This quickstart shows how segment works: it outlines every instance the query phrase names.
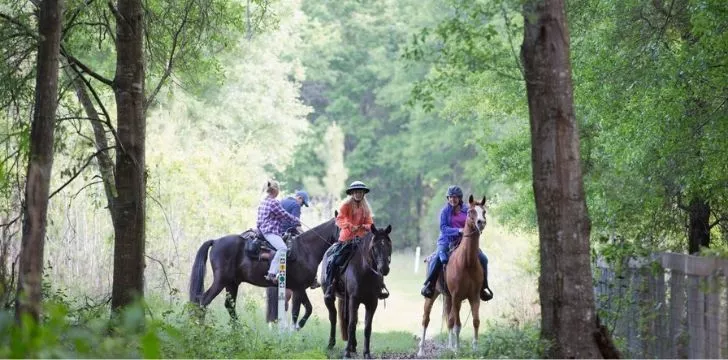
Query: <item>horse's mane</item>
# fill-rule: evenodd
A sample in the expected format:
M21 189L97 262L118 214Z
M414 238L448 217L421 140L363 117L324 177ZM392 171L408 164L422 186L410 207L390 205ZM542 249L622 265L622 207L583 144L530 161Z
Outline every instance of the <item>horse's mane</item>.
M369 256L366 256L369 254L375 234L369 230L364 236L360 238L360 243L357 248L355 256L361 257L361 266L363 267L370 266L369 260Z

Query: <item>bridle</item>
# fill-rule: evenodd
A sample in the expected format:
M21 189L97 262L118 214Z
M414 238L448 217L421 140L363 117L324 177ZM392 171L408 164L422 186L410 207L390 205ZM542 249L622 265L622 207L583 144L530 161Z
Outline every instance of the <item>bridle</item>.
M377 239L377 234L373 233L371 242L369 246L367 260L370 270L379 276L385 276L376 268L380 263L382 264L386 261L387 264L391 263L391 255L386 255L381 247L385 246L384 241L388 238L384 235L382 239ZM373 267L372 263L376 264ZM387 259L383 259L384 256Z

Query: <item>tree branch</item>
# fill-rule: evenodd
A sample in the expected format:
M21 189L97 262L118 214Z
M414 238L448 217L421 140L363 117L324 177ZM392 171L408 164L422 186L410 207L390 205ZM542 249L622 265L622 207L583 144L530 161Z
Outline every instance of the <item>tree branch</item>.
M90 68L68 53L62 45L61 47L61 54L68 60L71 65L75 65L79 67L85 73L91 76L97 80L113 88L115 83L111 80L106 78L90 69Z
M114 16L116 20L119 25L123 24L127 24L127 20L122 16L118 10L111 1L107 2L108 7Z
M152 92L146 100L144 105L145 111L147 110L149 105L153 100L161 89L165 82L171 74L172 70L173 62L176 53L179 37L179 36L186 25L190 11L191 7L194 2L190 0L187 4L185 9L184 16L180 25L175 32L172 39L172 44L166 67L164 73Z
M709 231L711 229L722 222L727 221L728 221L728 217L721 216L723 217L718 218L711 224L708 227Z
M68 185L76 178L77 178L84 169L89 166L92 160L99 154L103 152L115 148L112 146L105 148L98 151L88 158L84 164L76 173L72 175L70 179L49 195L49 200Z
M29 27L18 19L0 11L0 19L3 19L21 29L23 33L35 39L36 41L39 40L39 35Z
M83 6L80 6L76 9L75 10L73 14L68 21L63 27L61 38L62 41L69 34L71 29L75 26L81 23L74 23L76 19L83 9L92 3L93 3L94 0L88 0L84 2Z
M104 122L107 126L113 137L116 144L121 147L122 146L118 138L118 136L111 122L111 118L108 112L104 106L98 94L89 81L82 75L80 71L73 66L71 66L89 90L94 98L94 99L99 106L106 119ZM122 149L124 151L123 146Z
M146 254L145 255L146 257L158 263L160 266L163 272L164 277L170 292L171 295L175 292L168 278L168 277L166 269L164 265L161 261Z

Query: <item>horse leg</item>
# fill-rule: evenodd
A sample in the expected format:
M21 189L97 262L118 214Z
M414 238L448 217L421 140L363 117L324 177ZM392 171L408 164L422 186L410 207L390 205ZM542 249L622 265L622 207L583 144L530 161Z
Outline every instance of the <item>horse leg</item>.
M218 279L214 279L213 283L209 289L203 294L202 299L200 303L202 307L208 306L215 297L222 291L224 287Z
M371 301L365 304L365 317L364 338L365 336L364 350L363 354L364 358L371 359L370 348L370 340L372 328L372 322L374 314L377 308L378 301L374 300L376 301Z
M329 315L330 327L330 334L328 346L328 349L332 349L335 344L336 327L337 317L337 311L335 303L335 297L330 298L325 298L325 304L328 310Z
M300 311L301 300L300 295L297 291L293 293L291 299L291 308L290 306L291 316L292 321L291 324L295 327L296 331L300 329L297 322Z
M472 319L474 334L472 345L473 351L477 351L478 339L479 334L478 334L480 322L479 313L480 300L479 296L469 298L470 308L471 306Z
M448 339L448 343L447 347L452 350L454 350L454 346L455 342L454 340L454 336L455 316L453 312L453 299L451 295L449 296L445 296L445 306L443 310L447 312L447 317Z
M238 289L239 285L230 285L225 287L227 294L226 292L225 306L227 310L230 315L232 320L237 321L238 319L235 308L237 296Z
M357 344L356 337L356 329L358 318L358 312L359 302L354 299L354 296L349 296L347 308L348 308L348 326L347 330L348 334L348 340L344 357L349 358L353 355L351 354L356 354L356 348Z
M451 330L454 336L453 349L457 352L459 349L459 336L461 328L460 310L462 302L460 301L453 301L452 304L451 316L453 319L453 326Z
M424 308L422 320L422 329L421 340L419 344L419 348L417 356L420 357L424 356L424 347L426 335L427 328L429 324L430 320L430 315L433 305L439 294L436 290L431 298L425 298Z
M299 308L301 303L302 304L303 304L305 310L304 315L299 322L298 321L297 328L299 329L303 328L311 314L312 314L312 305L310 300L305 290L301 293L300 303L299 301Z

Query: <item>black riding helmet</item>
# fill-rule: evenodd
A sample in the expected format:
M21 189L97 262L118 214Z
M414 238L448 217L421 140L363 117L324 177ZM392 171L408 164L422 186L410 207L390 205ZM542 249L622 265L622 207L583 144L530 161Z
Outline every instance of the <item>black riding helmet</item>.
M350 184L350 185L346 191L346 194L349 195L355 190L363 190L365 194L369 192L370 190L363 182L359 181L355 181Z
M455 185L453 185L449 187L447 191L447 197L456 196L461 198L462 200L463 196L463 192L461 188Z

